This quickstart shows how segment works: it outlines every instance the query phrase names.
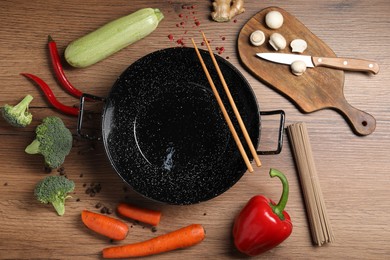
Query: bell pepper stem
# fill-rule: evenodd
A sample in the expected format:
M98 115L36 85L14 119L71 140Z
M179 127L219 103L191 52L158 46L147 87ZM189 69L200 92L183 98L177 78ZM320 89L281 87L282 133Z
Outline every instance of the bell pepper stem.
M281 172L275 169L271 168L269 173L272 178L274 177L278 177L282 183L283 189L281 197L277 205L273 205L273 204L270 205L273 210L274 213L282 220L286 219L285 218L283 214L284 209L287 203L289 194L289 186L288 181L285 175Z

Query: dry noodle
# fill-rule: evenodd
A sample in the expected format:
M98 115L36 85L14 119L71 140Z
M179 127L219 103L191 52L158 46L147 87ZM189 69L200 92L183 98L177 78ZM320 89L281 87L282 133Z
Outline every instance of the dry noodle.
M307 130L305 123L300 122L287 126L287 132L289 136L293 153L298 171L308 216L311 233L314 244L320 246L326 243L334 242L334 236L327 213L315 166L314 160L310 143Z

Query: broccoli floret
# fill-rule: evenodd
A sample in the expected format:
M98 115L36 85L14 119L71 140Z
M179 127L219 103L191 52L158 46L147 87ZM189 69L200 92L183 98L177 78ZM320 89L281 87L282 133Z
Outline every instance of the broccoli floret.
M5 120L10 124L15 127L25 127L31 123L32 119L32 114L28 112L29 105L33 98L31 95L27 95L21 102L14 106L6 104L2 109L2 114Z
M51 116L44 118L42 124L38 125L36 129L36 138L31 144L26 147L25 152L29 154L39 154L43 155L46 164L49 168L53 169L57 168L63 164L66 156L68 155L72 147L72 135L68 128L67 129L62 120L58 117L54 116Z
M58 215L62 216L65 212L65 199L72 197L67 194L74 190L75 186L74 181L70 180L63 176L47 176L36 185L34 192L35 197L42 203L48 204L51 203L54 207Z

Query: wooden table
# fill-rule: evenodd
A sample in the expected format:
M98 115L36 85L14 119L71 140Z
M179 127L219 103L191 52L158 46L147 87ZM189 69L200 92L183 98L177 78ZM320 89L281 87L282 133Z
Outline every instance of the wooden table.
M274 167L286 173L290 182L290 196L286 210L290 213L294 226L292 234L284 243L258 258L309 259L319 258L340 259L386 259L390 254L390 227L387 222L390 211L389 195L390 173L390 122L389 118L390 78L390 2L386 0L362 1L329 0L325 1L245 1L246 12L229 23L217 23L210 20L211 1L100 1L96 0L74 1L33 1L11 0L0 2L0 78L0 105L15 104L27 93L35 96L30 109L34 116L33 124L25 128L16 129L9 126L4 120L0 119L0 259L99 259L102 248L111 245L110 241L85 229L80 219L80 210L100 211L94 207L98 202L113 210L119 201L127 200L145 207L161 210L164 216L156 231L152 232L150 227L133 224L125 243L142 241L192 223L202 223L207 231L207 237L203 243L189 249L158 255L162 259L183 258L230 259L244 258L234 249L231 233L233 219L250 197L257 194L263 194L277 201L281 191L280 183L268 177L269 168ZM76 182L75 194L66 202L66 214L62 217L57 217L51 206L38 203L33 196L34 184L49 174L44 171L42 157L24 154L24 147L34 139L34 130L44 117L51 115L60 116L76 137L76 118L64 115L51 108L38 88L18 73L27 72L39 75L51 85L56 96L65 104L78 104L78 100L65 93L56 81L51 68L46 43L49 34L55 39L61 54L69 42L111 20L145 7L159 7L165 16L158 29L149 36L103 61L86 69L75 69L65 66L66 73L71 82L82 91L100 96L106 96L118 75L130 64L147 54L159 49L179 46L167 37L171 33L175 39L183 38L188 46L190 36L201 42L200 29L212 40L213 47L225 47L222 55L239 69L249 81L263 110L283 109L286 113L286 125L301 121L307 124L321 186L336 239L334 243L319 247L312 245L301 189L288 139L285 133L283 150L279 155L261 156L263 165L252 174L247 174L227 192L212 200L191 206L165 205L150 201L127 189L110 165L101 143L75 139L74 146L63 166L66 176ZM345 97L352 105L373 115L377 121L376 132L364 137L355 135L341 115L332 110L323 110L308 114L303 113L290 101L256 79L240 64L236 49L236 40L240 29L251 16L271 5L276 5L293 14L340 56L365 58L377 61L382 69L374 76L355 72L345 73ZM264 118L261 144L263 148L274 145L276 119ZM102 190L93 197L85 192L89 185L100 183ZM99 129L99 122L89 124ZM194 9L182 9L185 5ZM51 174L59 174L55 169ZM199 23L195 25L195 16Z

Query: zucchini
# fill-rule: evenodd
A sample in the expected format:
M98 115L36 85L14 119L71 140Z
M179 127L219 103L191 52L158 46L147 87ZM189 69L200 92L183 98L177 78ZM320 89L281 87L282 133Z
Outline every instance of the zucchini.
M145 37L154 31L158 27L159 22L165 17L159 9L148 8L144 8L126 16L119 18L110 22L82 37L70 43L67 47L64 55L66 60L71 66L79 68L84 68L94 64L104 59L131 44Z

